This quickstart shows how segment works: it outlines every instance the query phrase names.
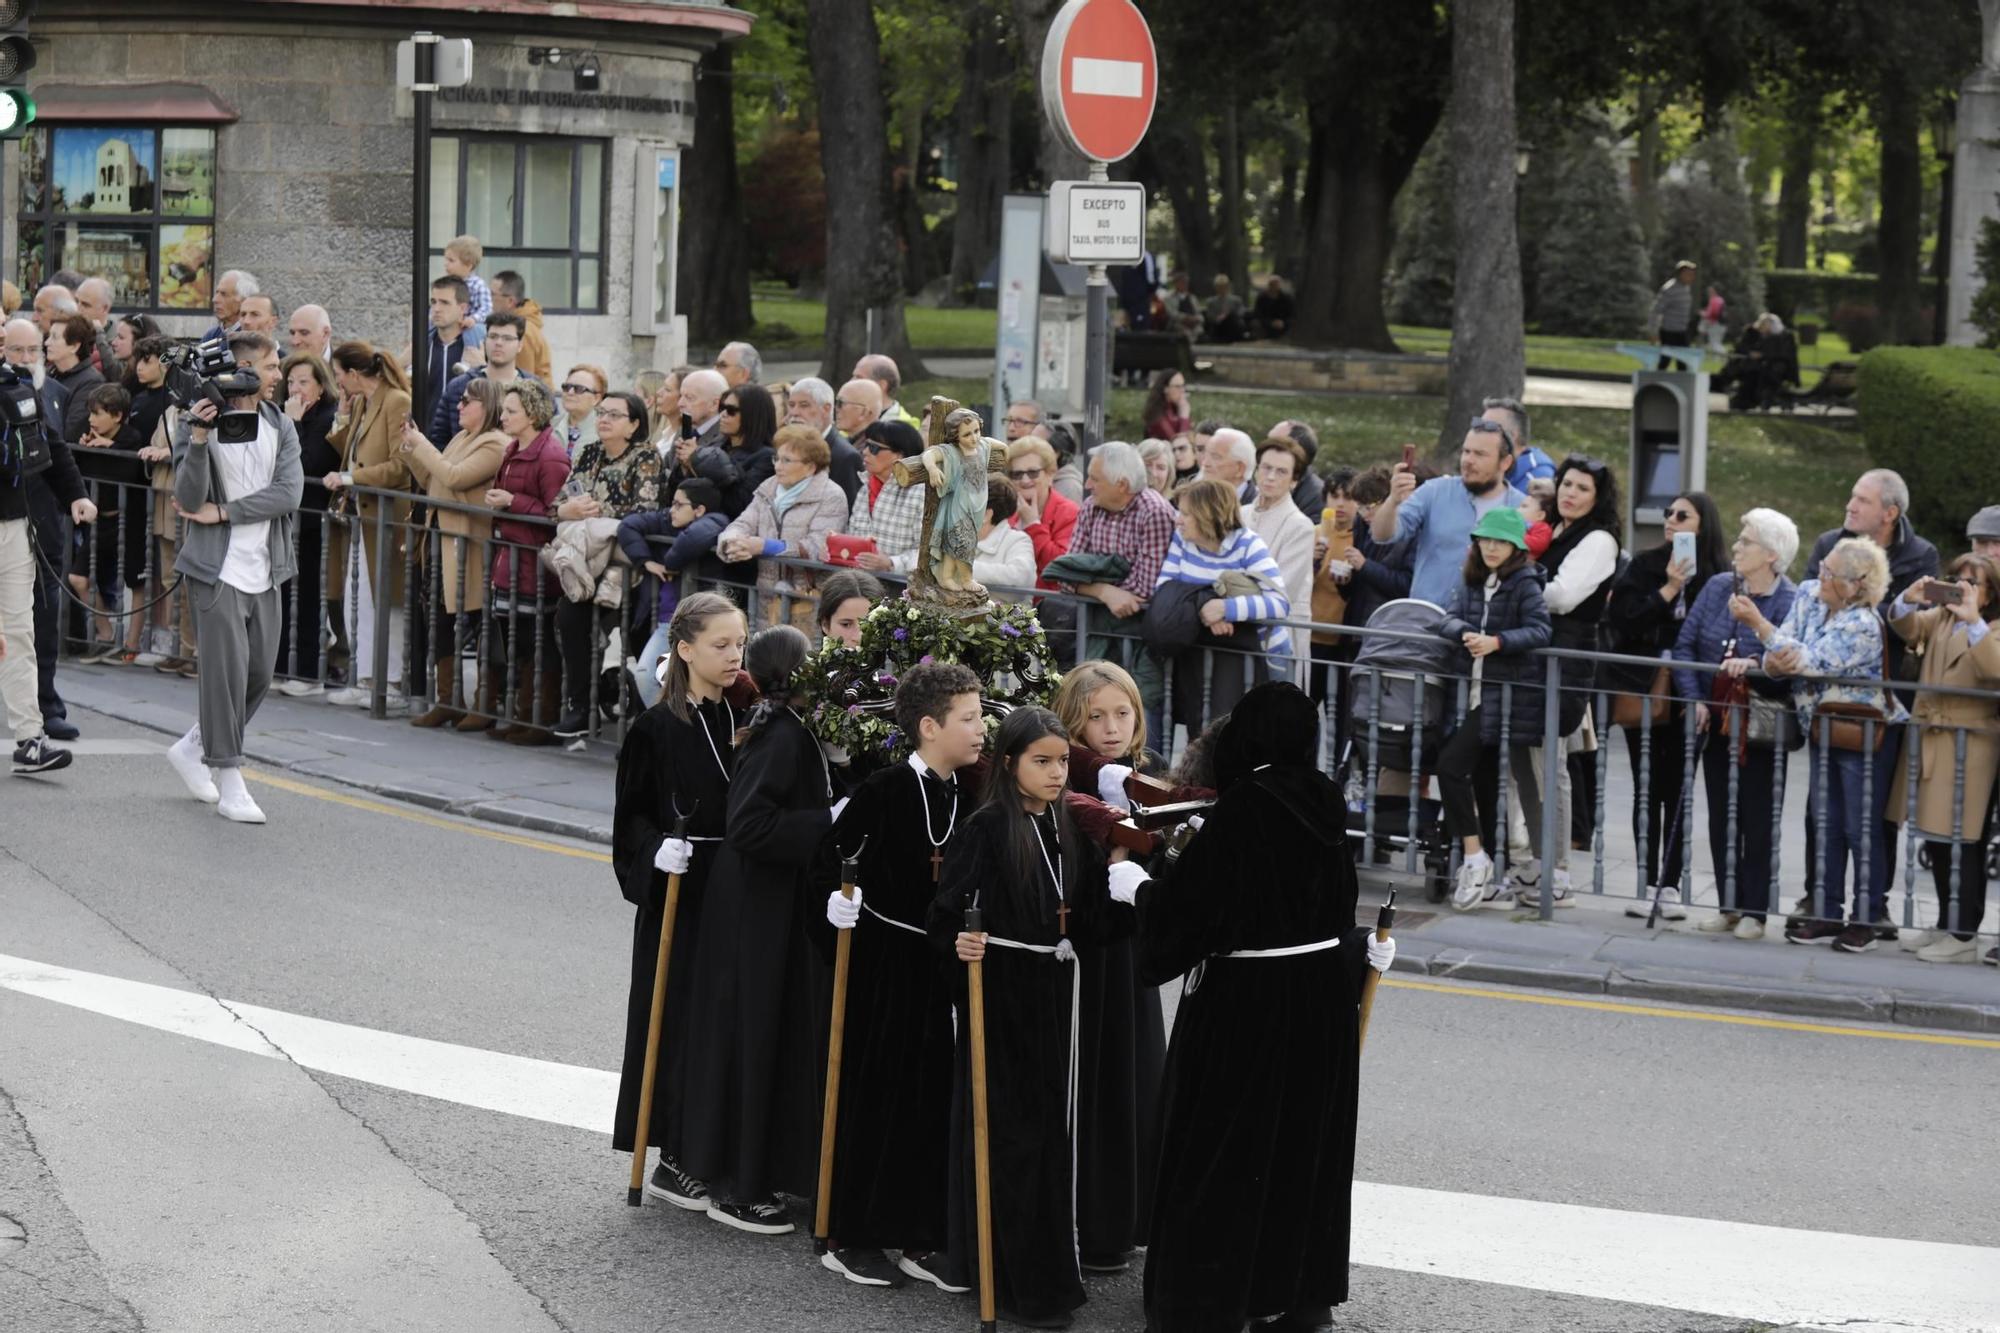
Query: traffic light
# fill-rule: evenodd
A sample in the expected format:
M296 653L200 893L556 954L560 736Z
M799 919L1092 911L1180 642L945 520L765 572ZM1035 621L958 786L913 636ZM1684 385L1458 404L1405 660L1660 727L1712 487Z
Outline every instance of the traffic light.
M36 62L36 50L27 32L28 22L34 8L34 0L0 0L0 139L18 139L26 133L35 118L36 109L25 83L25 78Z

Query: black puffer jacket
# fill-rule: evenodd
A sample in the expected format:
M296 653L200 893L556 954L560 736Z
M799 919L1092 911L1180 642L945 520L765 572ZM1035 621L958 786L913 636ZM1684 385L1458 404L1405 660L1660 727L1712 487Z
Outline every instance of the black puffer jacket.
M1507 726L1509 744L1539 745L1544 732L1544 667L1531 651L1549 646L1552 636L1551 620L1543 598L1544 571L1537 565L1528 562L1506 576L1489 590L1490 580L1477 584L1459 583L1438 633L1456 646L1467 632L1495 635L1502 641L1499 651L1481 660L1482 740L1495 745L1501 740L1502 685L1513 684ZM1474 659L1460 647L1458 671L1470 675Z

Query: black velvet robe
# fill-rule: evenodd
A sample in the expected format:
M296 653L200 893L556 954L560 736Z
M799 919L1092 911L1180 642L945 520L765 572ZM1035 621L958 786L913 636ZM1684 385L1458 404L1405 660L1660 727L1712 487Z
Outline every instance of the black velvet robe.
M825 898L836 877L824 846L831 825L827 774L818 743L789 709L780 707L735 752L726 837L708 880L700 949L694 958L691 1041L682 1164L721 1201L755 1202L777 1192L810 1197L816 1185L826 1027L827 971L808 936L813 920L824 921Z
M684 723L662 703L636 719L620 751L616 783L612 860L622 894L636 906L625 1047L614 1124L613 1147L628 1153L633 1147L667 879L653 864L660 844L672 833L677 813L690 816L690 836L720 838L726 822L729 781L721 765L730 762L733 715L719 700L702 706ZM696 840L691 866L682 878L669 970L668 990L648 1138L668 1156L679 1155L691 1018L689 998L708 882L720 843Z
M1173 868L1138 892L1142 973L1160 983L1202 965L1198 983L1191 978L1177 1012L1163 1085L1161 1146L1145 1275L1145 1302L1152 1333L1236 1333L1251 1319L1332 1306L1346 1300L1356 1105L1358 1005L1366 958L1366 931L1355 926L1356 883L1338 788L1307 766L1264 767L1230 786ZM1221 958L1212 955L1311 943L1339 937L1338 949L1282 958Z
M923 811L928 810L931 838L942 839L975 808L970 792L952 786L919 777L906 762L873 772L862 782L834 827L832 845L843 855L862 848L856 880L865 908L851 936L841 1082L829 1219L831 1238L837 1247L938 1251L946 1247L949 1132L953 1076L952 966L939 958L924 934L927 911L939 885L933 881L932 844L924 835ZM821 922L829 959L835 931ZM880 917L916 928L903 930Z
M1075 1246L1074 1147L1068 1124L1074 963L1017 949L989 945L983 970L996 1298L997 1307L1027 1317L1048 1317L1074 1310L1085 1302ZM941 889L929 911L929 930L934 944L951 958L967 905L980 905L987 934L1030 944L1058 944L1058 902L1047 872L1037 864L1031 874L1016 874L1009 866L1004 812L988 805L965 820L947 853ZM965 966L954 962L961 1007L952 1110L948 1276L956 1284L976 1286L978 1273L969 1030L963 1007ZM1098 946L1129 935L1134 923L1132 910L1110 900L1104 858L1090 840L1075 834L1065 850L1069 939L1081 946Z

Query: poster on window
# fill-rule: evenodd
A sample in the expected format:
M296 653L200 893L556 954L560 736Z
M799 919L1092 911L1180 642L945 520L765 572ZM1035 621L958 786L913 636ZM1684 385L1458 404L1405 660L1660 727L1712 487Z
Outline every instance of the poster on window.
M58 127L54 133L54 212L115 215L148 214L155 212L155 190L158 174L154 154L154 132L146 127Z
M211 259L213 248L213 228L207 225L163 225L160 229L160 287L159 306L172 309L208 309L211 303L212 285Z
M61 242L59 265L106 279L113 286L113 307L145 309L153 306L150 275L152 228L97 227L74 221L60 225Z
M213 129L167 128L161 131L160 211L164 216L209 218L214 213L215 135Z

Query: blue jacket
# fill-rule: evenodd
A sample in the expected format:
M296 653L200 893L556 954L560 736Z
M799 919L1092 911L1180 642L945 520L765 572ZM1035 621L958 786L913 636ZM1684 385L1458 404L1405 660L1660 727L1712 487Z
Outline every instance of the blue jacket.
M669 509L635 511L621 521L616 533L618 544L637 569L649 561L657 561L677 577L661 581L657 610L662 625L671 618L681 593L682 576L699 564L713 565L713 553L718 540L730 521L728 514L709 510L682 529L673 529ZM671 543L662 547L650 539L672 537Z
M1394 541L1409 543L1412 572L1411 596L1448 607L1462 578L1461 572L1469 548L1471 532L1479 517L1473 500L1458 475L1438 477L1424 483L1397 509ZM1499 503L1517 509L1526 499L1524 492L1503 486Z
M1675 661L1718 664L1724 660L1730 641L1736 641L1735 656L1761 657L1763 648L1749 629L1730 617L1727 604L1734 590L1734 577L1725 571L1709 578L1687 613L1671 652ZM1799 591L1792 581L1781 575L1771 593L1753 598L1760 612L1775 624L1783 624ZM1712 674L1676 668L1672 673L1676 695L1690 702L1707 702L1711 697ZM1751 677L1751 685L1766 694L1790 695L1789 686L1770 689L1767 683Z
M1529 654L1551 643L1552 623L1542 595L1545 573L1531 561L1504 578L1488 597L1485 582L1469 584L1461 577L1438 634L1456 646L1467 632L1495 635L1502 641L1499 651L1481 660L1482 740L1493 745L1501 740L1502 685L1513 684L1507 727L1509 744L1539 745L1543 740L1545 673L1541 660ZM1461 646L1457 650L1458 670L1470 676L1474 660Z

